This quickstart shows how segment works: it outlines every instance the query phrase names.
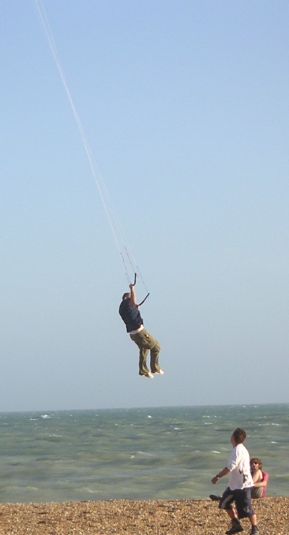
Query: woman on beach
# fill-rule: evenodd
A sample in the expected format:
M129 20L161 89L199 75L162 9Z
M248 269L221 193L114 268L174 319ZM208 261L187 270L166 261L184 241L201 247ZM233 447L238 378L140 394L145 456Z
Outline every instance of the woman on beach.
M269 475L263 471L263 465L261 460L257 458L252 458L250 461L251 473L253 481L254 486L253 486L251 494L253 499L261 498L265 497L268 483Z

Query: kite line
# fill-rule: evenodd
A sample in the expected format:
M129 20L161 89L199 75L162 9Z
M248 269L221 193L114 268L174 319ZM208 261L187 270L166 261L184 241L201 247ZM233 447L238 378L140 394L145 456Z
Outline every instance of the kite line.
M117 250L121 258L126 278L130 283L131 279L130 272L137 273L144 287L148 291L142 275L132 255L124 244L119 228L117 226L105 192L104 181L99 170L94 158L93 153L80 116L77 109L61 63L55 40L42 0L35 0L36 7L48 44L52 56L66 95L78 130L83 148L89 165L90 171L98 191L99 196L111 230Z

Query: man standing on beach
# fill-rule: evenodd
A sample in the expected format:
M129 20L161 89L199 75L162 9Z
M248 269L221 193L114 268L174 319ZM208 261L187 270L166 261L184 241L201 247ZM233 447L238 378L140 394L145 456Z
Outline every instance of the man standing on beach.
M251 535L259 535L256 515L252 507L251 496L251 490L253 486L253 482L250 469L250 460L249 453L243 444L246 438L246 432L242 429L236 428L231 437L231 442L233 449L226 467L221 470L212 480L212 484L216 484L221 477L230 474L229 485L222 495L219 504L219 508L226 510L232 522L232 526L225 534L231 535L244 531L239 519L245 518L249 518L252 526ZM236 506L236 511L233 507L234 502Z
M121 303L119 307L119 313L125 323L127 332L132 340L136 343L139 348L139 375L149 378L154 378L154 374L164 375L164 371L159 367L159 360L160 344L144 327L142 318L140 314L136 301L135 284L129 284L130 292L123 294ZM150 350L150 371L147 366L147 355Z

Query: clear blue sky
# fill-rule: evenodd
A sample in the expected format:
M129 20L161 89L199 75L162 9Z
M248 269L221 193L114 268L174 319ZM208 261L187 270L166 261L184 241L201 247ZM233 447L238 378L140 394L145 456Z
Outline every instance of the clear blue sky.
M70 89L117 216L152 294L142 309L145 325L162 343L161 363L167 375L148 381L137 376L137 348L128 338L118 314L119 299L128 284L122 266L63 86L60 80L33 0L14 0L1 3L0 51L1 59L1 181L0 202L1 292L1 371L0 410L32 410L239 403L288 402L289 350L289 280L288 276L289 246L288 105L289 97L288 50L288 2L254 1L173 0L143 1L43 0ZM140 284L138 290L141 298L146 292Z

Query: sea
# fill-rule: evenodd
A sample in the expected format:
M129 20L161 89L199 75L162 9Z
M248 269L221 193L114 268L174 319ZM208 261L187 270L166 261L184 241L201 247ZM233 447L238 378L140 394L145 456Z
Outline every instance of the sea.
M0 503L54 502L123 499L144 500L151 499L205 499L212 493L217 494L222 492L226 485L225 477L215 487L211 483L211 478L224 467L231 450L230 435L236 427L243 427L247 433L247 447L251 455L261 458L264 468L270 475L268 496L289 496L289 404L273 405L216 406L147 408L103 410L0 413Z

